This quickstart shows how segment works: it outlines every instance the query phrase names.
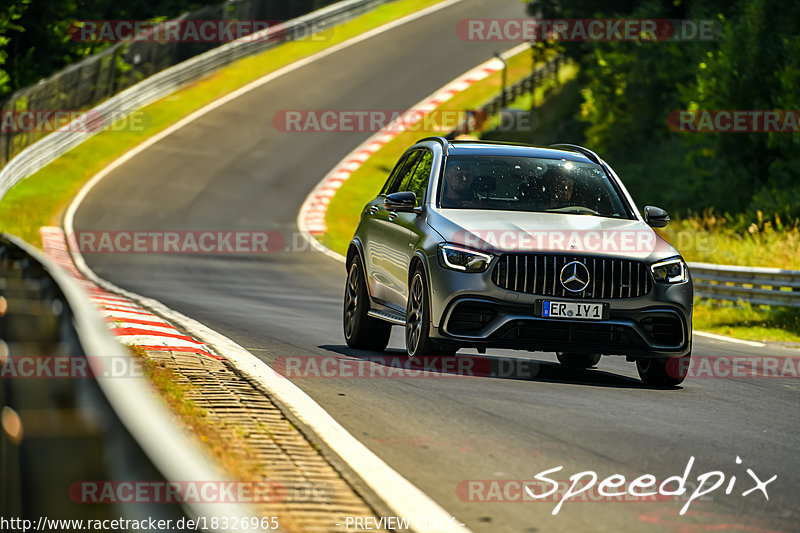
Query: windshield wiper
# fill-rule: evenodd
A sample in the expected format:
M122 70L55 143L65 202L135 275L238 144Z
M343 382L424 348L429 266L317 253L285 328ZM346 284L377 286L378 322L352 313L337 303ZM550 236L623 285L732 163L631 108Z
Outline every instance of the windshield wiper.
M572 214L599 216L605 216L595 211L588 208L576 206L567 206L569 207L553 208L545 210L545 212Z

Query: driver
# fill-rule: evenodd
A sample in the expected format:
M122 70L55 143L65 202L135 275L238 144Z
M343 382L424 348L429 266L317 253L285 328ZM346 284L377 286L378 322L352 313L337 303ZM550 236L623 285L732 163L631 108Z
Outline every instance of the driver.
M442 207L447 208L460 208L479 207L480 201L476 198L473 186L470 168L468 166L460 164L453 164L448 166L444 176L442 198Z
M545 208L549 209L561 207L568 205L573 196L574 184L574 177L569 174L565 169L556 167L549 170L545 175L545 191L547 192Z

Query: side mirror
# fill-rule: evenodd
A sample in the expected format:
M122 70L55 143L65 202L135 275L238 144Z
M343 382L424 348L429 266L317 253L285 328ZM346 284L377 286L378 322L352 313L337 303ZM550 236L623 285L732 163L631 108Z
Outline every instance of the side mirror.
M667 212L659 207L651 206L646 206L644 209L644 221L650 226L656 228L663 228L670 222L670 218Z
M384 201L384 206L388 211L401 212L410 212L419 213L420 211L416 206L416 194L407 190L402 192L396 192L388 195Z

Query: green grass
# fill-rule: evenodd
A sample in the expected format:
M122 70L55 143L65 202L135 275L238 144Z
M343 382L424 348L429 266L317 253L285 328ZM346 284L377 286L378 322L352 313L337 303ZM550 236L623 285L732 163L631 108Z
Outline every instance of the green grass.
M321 236L322 243L329 248L344 255L358 223L360 212L364 205L377 194L394 165L405 150L419 139L431 135L443 135L450 132L418 129L411 128L415 131L408 131L400 134L381 148L350 176L331 200L326 215L327 232ZM502 74L498 72L466 89L438 107L436 111L452 111L475 110L500 92ZM508 78L509 84L530 74L531 70L531 62L529 53L525 52L508 59ZM570 79L576 72L575 68L570 66L561 68L559 75L562 83ZM534 99L542 99L549 89L546 83L535 90Z
M44 225L58 225L63 212L70 200L87 180L125 152L199 108L268 73L381 25L434 4L440 0L400 0L381 6L372 11L324 32L325 40L309 40L285 43L260 54L242 59L142 109L149 125L139 131L116 131L104 130L12 188L0 202L0 227L5 232L12 233L37 246L42 246L38 228Z
M794 227L776 229L771 222L755 221L751 224L749 230L744 232L733 229L726 218L709 214L673 221L660 233L677 248L687 261L703 262L747 266L758 266L800 270L800 228Z
M796 227L775 227L771 221L755 220L746 232L738 231L732 226L742 227L740 221L731 221L729 217L706 214L673 221L660 233L678 249L687 261L705 262L746 266L760 266L790 269L800 269L800 230ZM800 342L800 309L783 307L753 306L745 302L731 302L704 300L695 300L694 315L694 325L696 329L747 340L791 342Z
M800 229L793 227L776 229L771 222L754 221L746 232L736 231L728 218L707 214L674 221L666 228L660 231L680 252L689 261L748 266L762 266L789 269L800 269ZM694 310L694 325L696 329L747 340L791 342L800 342L800 309L783 307L753 306L745 302L724 302L696 299Z
M713 302L696 298L694 307L693 320L694 329L700 330L747 340L763 341L800 342L800 312L796 309L779 307L753 306L745 302Z

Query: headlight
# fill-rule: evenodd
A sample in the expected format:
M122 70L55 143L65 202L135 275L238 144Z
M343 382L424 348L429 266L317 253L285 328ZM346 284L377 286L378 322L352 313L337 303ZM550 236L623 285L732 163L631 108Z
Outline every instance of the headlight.
M652 264L651 269L654 277L657 282L670 284L677 283L681 283L687 281L687 271L686 266L681 258L674 258Z
M439 261L442 266L449 269L468 272L485 272L489 266L493 257L491 255L448 244L443 244L439 246Z

